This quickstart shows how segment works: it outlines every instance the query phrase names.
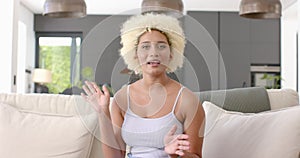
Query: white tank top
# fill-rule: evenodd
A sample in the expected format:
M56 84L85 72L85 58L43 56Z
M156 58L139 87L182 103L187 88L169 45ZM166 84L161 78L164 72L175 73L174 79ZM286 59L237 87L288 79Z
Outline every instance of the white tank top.
M133 112L130 108L129 84L127 88L128 108L124 117L124 121L122 125L122 132L121 134L124 141L130 148L130 157L135 158L152 158L156 157L163 158L168 158L168 155L164 151L164 137L170 130L173 125L177 125L177 130L174 134L183 134L183 126L181 122L176 118L174 111L177 104L178 99L184 87L182 87L179 91L175 101L171 112L161 117L157 118L144 118L139 116Z

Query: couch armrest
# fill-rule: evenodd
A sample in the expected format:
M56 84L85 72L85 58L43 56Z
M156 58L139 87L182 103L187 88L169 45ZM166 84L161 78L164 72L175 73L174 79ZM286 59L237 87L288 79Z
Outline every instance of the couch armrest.
M270 102L271 110L275 109L279 109L288 107L292 106L299 105L299 97L298 93L294 90L292 89L284 88L282 89L268 89L267 91L269 98Z

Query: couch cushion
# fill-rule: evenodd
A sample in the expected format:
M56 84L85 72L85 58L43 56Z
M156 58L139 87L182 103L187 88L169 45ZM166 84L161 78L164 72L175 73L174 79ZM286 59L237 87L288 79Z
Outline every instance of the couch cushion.
M77 113L75 106L74 105L75 101L73 98L76 96L64 95L52 94L48 94L42 93L44 94L30 93L25 94L9 93L0 93L0 102L6 103L19 109L47 113L53 114L76 115Z
M203 158L298 158L300 151L300 106L296 106L275 111L271 111L254 114L248 113L233 112L227 111L209 102L204 102L203 105L206 116L206 123L203 147Z
M226 90L204 91L205 92L196 93L199 97L201 102L208 101L213 103L220 107L221 107L226 110L233 111L243 112L248 113L255 113L269 110L271 109L268 94L265 88L259 87L250 87L246 88L239 88Z
M47 95L42 97L27 95L27 100L22 94L20 98L12 94L5 97L11 97L11 99L6 100L19 102L13 106L6 103L0 103L0 153L1 157L14 158L14 157L31 158L79 158L89 158L90 152L94 138L94 134L88 129L97 129L97 118L95 113L81 116L76 113L76 104L64 104L67 102L74 102L72 99L63 99L58 96L51 96ZM92 121L89 123L83 123L82 118ZM55 97L61 98L55 101ZM23 101L24 105L18 101ZM45 107L41 104L36 103L43 103ZM31 106L29 102L33 102Z
M285 88L286 89L269 89L268 91L267 89L270 102L271 107L272 111L274 109L279 109L288 107L296 105L300 104L299 103L299 97L298 93L294 90L293 89L289 89Z

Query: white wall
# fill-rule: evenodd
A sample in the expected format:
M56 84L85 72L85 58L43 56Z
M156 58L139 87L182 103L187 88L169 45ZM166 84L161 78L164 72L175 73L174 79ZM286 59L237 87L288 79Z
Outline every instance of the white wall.
M296 38L297 30L297 8L298 4L294 2L294 4L287 8L282 12L281 25L281 75L283 79L281 83L282 84L282 88L291 88L295 90L297 90L297 57L296 59L297 53L297 42Z
M0 82L0 92L11 92L12 78L11 79L12 69L12 51L13 45L12 47L13 33L13 25L14 1L2 1L0 7L1 12L6 14L0 14L0 21L2 21L0 32L0 33L2 37L1 44L0 63L1 63L0 68L1 75Z
M23 5L21 3L19 10L19 22L18 43L18 52L17 73L18 71L17 78L17 92L20 93L26 93L33 92L33 83L31 80L31 74L27 73L25 73L25 70L28 70L32 72L34 67L35 67L35 34L33 26L34 22L34 14Z
M300 46L299 48L300 44L300 34L299 34L300 32L300 0L298 0L297 3L297 31L299 35L298 37L298 45L297 43L298 49L298 60L297 58L298 64L297 66L298 70L297 68L298 73L297 71L298 86L297 89L299 93L300 87L300 75L299 77L300 73L300 63L299 65L300 57L299 52Z
M0 83L0 92L28 92L28 88L24 87L20 89L18 86L18 84L23 86L27 84L26 74L24 73L26 68L30 68L34 67L34 60L35 48L34 44L33 17L33 13L31 12L21 4L19 0L12 0L10 1L3 1L0 6L0 10L6 14L0 14L0 20L3 21L1 28L1 33L2 37L0 59L0 70L1 74ZM14 86L13 76L17 76L16 84ZM19 20L21 20L24 25L19 27ZM23 32L19 33L20 27ZM18 71L20 76L17 75Z

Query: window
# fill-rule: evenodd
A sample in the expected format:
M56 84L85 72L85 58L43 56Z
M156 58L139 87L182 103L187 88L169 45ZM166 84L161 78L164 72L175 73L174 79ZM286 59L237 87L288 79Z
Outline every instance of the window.
M49 93L56 93L54 94L62 93L65 89L70 88L74 85L79 84L80 80L80 49L82 38L82 33L37 33L37 48L36 63L36 67L48 69L52 72L52 83L45 84L49 88Z

